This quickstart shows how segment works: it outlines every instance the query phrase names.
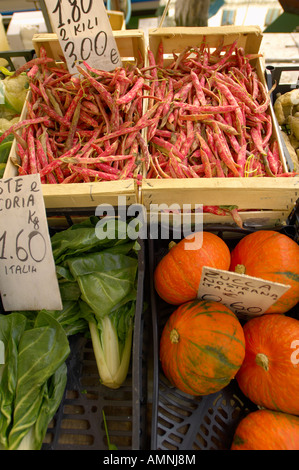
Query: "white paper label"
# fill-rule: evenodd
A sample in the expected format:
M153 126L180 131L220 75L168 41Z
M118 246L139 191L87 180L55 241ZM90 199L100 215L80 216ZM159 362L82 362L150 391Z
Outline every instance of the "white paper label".
M19 310L37 310L41 309L54 310L62 310L62 304L53 255L39 173L20 177L0 179L0 289L3 306L6 311Z
M207 267L203 267L200 284L198 290L198 299L220 302L228 307L240 317L246 318L263 314L269 308L291 287L286 285L272 282L246 275Z
M45 0L46 7L50 18L53 30L57 35L66 60L69 72L74 74L78 73L76 65L83 61L87 61L90 66L96 68L107 71L112 71L117 67L121 66L121 60L106 9L102 0Z

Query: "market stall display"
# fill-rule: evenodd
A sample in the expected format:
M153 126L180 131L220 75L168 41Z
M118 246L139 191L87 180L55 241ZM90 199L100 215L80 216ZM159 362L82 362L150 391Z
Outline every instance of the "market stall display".
M90 200L90 189L84 182L94 183L94 178L99 169L90 168L82 170L85 178L83 183L43 185L46 207L59 207L58 194L65 199L63 205L92 205L95 200L115 203L115 191L128 197L128 204L133 200L143 203L148 211L151 204L178 204L181 209L184 204L202 204L204 208L204 220L213 222L223 215L223 222L232 218L231 209L235 210L240 220L252 223L259 218L269 224L285 221L296 201L296 173L290 171L282 149L281 138L268 93L258 51L262 36L258 27L224 27L220 28L199 28L177 29L165 28L149 31L149 49L146 55L143 35L138 31L113 31L123 58L134 57L134 63L139 65L134 78L123 97L115 99L113 89L108 87L108 81L103 80L107 102L103 101L106 119L101 129L93 130L97 120L94 115L86 121L84 132L95 140L90 149L82 147L92 165L93 158L101 158L101 151L109 139L105 134L114 101L120 117L133 114L131 123L123 124L123 130L116 130L110 137L117 138L120 134L126 141L125 147L135 139L133 148L119 149L124 155L133 155L125 164L128 181L120 179L123 163L110 161L109 182L103 180L103 176L99 172L96 180L102 184L91 184L95 199ZM186 93L192 84L192 95L195 99L194 90L199 91L198 82L194 88L189 68L186 76L184 71L182 84L187 79L186 88L182 88L172 103L166 101L172 97L171 93L163 98L159 94L166 91L167 75L163 75L170 63L174 68L173 54L180 54L175 67L183 60L185 54L190 55L190 47L214 58L222 50L221 62L208 65L210 75L216 74L222 92L203 87L207 109L186 103L182 93ZM234 80L234 86L230 85L239 98L232 96L232 104L228 104L227 83L216 67L226 67L226 60L232 58L234 67L238 58L244 61L244 67L251 72L250 81L256 93L260 93L260 103L251 101L248 93L240 83L241 78L233 77L229 68L226 80ZM34 40L36 50L40 59L53 58L57 61L62 54L56 35L38 35ZM15 146L8 163L6 176L16 174L20 161ZM246 122L247 132L239 135L242 121L236 100L245 100L242 109L251 109ZM78 169L78 160L67 163L67 182L76 177L76 172L70 167ZM173 117L179 113L180 117L178 130L182 130L179 141L168 140L175 135ZM67 128L69 133L70 121L57 116L57 106L53 116ZM60 165L65 147L60 143L59 158L53 165ZM83 78L95 81L90 72L84 72ZM50 110L48 103L41 103L44 109ZM99 91L102 79L97 78L97 87ZM237 154L242 156L242 165L236 159ZM28 117L27 110L24 106L24 119ZM234 115L238 118L233 130ZM39 111L41 117L46 116L44 111ZM195 136L191 148L192 132ZM161 86L155 87L162 79ZM224 115L228 121L223 123ZM261 147L263 141L265 152ZM196 131L200 126L201 132Z

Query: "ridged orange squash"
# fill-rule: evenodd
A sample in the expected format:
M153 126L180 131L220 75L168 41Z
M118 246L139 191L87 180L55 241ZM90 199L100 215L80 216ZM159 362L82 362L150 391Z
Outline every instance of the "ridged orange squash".
M254 403L268 409L299 415L299 321L294 318L279 314L266 314L249 320L243 327L245 338L245 358L236 376L238 384L243 393Z
M242 272L247 275L291 286L289 290L278 299L265 313L284 313L288 311L298 303L299 299L299 245L286 235L270 230L261 230L245 236L231 252L231 261L230 270Z
M299 450L299 417L284 413L267 410L258 410L248 414L246 417L241 420L236 429L231 447L231 450Z
M220 303L195 300L179 306L169 317L164 327L160 341L160 358L163 371L168 380L180 390L191 395L206 395L220 390L228 384L240 368L245 354L245 343L243 329L236 315L228 308Z
M203 266L211 267L223 270L228 270L230 265L230 252L228 247L224 241L215 234L204 231L191 234L170 248L170 250L161 260L157 266L154 273L154 278L155 288L160 297L170 304L178 305L191 300L196 299Z

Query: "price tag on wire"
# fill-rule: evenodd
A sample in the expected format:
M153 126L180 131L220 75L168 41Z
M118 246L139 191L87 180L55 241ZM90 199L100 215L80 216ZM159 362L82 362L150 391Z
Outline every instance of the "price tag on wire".
M107 71L111 71L120 66L122 63L105 6L103 0L44 0L53 30L57 35L66 60L69 72L75 74L78 72L75 66L83 61L87 61L89 66Z
M49 232L39 174L0 179L0 289L3 306L6 311L21 310L62 310L62 304Z

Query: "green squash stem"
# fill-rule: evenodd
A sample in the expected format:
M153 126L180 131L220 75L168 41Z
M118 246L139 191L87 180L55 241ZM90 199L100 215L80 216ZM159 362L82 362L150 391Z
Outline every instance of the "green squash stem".
M170 340L172 344L175 344L179 342L180 338L180 336L177 330L174 328L170 333Z
M245 274L246 270L245 266L241 264L237 264L235 268L235 272L239 274Z
M265 371L268 371L269 369L269 361L268 357L264 354L262 353L258 353L256 356L255 360L257 365L261 366Z

